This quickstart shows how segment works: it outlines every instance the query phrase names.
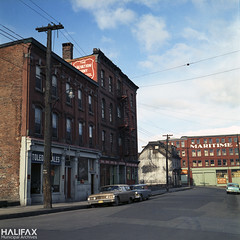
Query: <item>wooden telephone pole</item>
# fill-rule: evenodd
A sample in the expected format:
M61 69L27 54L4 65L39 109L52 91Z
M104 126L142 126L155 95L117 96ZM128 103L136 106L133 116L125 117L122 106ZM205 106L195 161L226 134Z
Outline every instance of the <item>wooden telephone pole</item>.
M52 115L51 108L51 84L52 86L51 79L51 56L52 34L52 30L56 30L65 28L61 24L57 25L53 24L55 25L48 24L48 26L46 27L37 28L35 29L39 32L46 32L47 30L47 42L46 65L46 75L45 98L45 111L44 134L44 151L43 174L43 207L46 208L52 208L52 199L51 178L51 152L52 130L52 123L51 119Z
M166 137L166 187L167 193L169 190L169 186L168 171L168 139L171 138L169 137L174 135L166 134L168 135L164 135L162 136Z

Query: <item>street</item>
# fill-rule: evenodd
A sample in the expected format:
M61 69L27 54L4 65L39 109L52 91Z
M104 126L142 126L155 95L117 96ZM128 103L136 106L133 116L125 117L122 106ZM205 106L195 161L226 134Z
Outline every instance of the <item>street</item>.
M221 240L232 239L230 240L240 239L240 230L239 226L240 220L240 195L226 194L225 189L199 187L190 190L164 194L152 197L150 200L131 204L122 205L114 207L101 207L78 210L31 217L2 220L0 222L0 229L20 229L24 228L33 229L37 229L37 239L43 240L54 239L77 239L81 240L88 239L109 240L136 239L140 240L144 239L155 240L163 239L172 240L170 239L199 240L216 239Z

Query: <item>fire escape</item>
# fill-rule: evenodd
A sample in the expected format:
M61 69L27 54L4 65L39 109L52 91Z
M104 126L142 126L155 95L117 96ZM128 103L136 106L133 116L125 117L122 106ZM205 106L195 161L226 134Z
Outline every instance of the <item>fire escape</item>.
M133 133L135 130L134 123L134 119L130 99L127 90L126 93L119 93L118 96L118 102L120 109L120 116L118 124L120 136L122 140L122 148L120 151L120 155L122 159L129 160L135 155L135 146L133 146L133 140L132 142L133 137Z

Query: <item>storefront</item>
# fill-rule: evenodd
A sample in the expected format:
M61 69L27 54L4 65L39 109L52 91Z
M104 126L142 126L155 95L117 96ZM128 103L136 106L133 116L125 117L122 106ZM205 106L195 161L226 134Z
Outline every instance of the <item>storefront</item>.
M58 202L73 201L86 200L89 195L98 191L100 184L100 177L99 173L100 169L99 164L99 159L100 155L98 151L82 149L75 147L57 144L52 144L51 175L52 197L52 202ZM43 142L36 140L27 138L23 138L23 142L21 151L20 178L20 201L21 205L30 205L33 203L43 203L43 171L44 153Z

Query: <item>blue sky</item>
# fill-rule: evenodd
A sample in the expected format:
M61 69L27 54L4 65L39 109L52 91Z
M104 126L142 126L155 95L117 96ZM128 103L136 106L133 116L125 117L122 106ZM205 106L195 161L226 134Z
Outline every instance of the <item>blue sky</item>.
M203 135L240 133L240 83L239 79L240 71L240 0L57 0L0 0L0 29L6 31L6 27L25 38L33 37L46 46L46 34L37 32L34 28L48 25L50 21L63 23L65 29L58 33L54 30L53 37L53 50L61 56L61 44L70 41L74 43L74 57L78 57L91 54L93 48L100 48L134 83L140 87L137 94L138 108L138 124L139 150L150 141L162 139L163 134L173 134L173 138L185 135ZM0 30L0 43L12 41L4 36L4 32Z

